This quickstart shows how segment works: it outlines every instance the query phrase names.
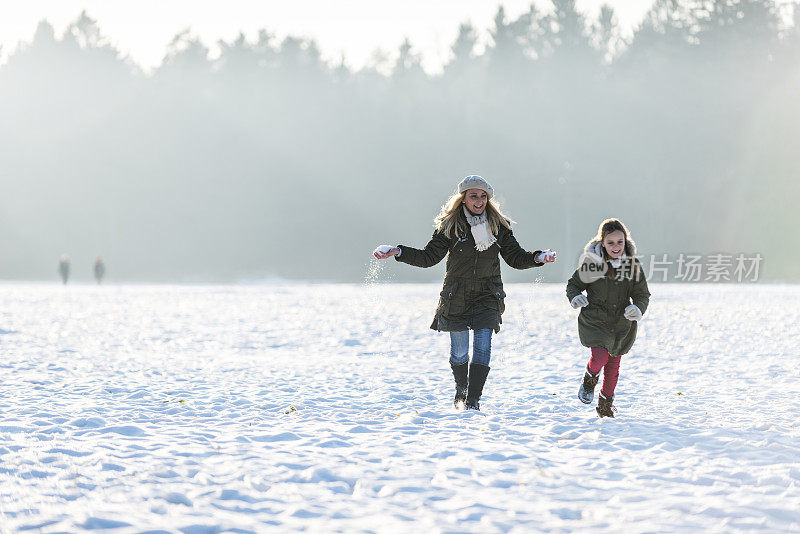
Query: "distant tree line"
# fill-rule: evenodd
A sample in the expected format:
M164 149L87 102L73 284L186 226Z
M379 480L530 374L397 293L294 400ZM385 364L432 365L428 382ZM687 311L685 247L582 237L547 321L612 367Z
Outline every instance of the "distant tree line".
M107 42L97 24L84 13L59 37L47 21L40 22L32 41L14 51L0 72L0 278L51 279L60 253L89 261L101 253L119 280L235 281L273 276L354 282L362 278L370 250L379 243L423 245L431 234L431 220L463 174L480 173L496 186L499 198L517 223L514 230L523 246L557 248L561 267L547 271L545 280L562 280L603 217L618 216L629 225L644 254L757 252L764 256L763 279L800 280L798 242L800 157L800 8L787 13L772 0L657 0L631 38L622 39L612 8L604 7L593 21L576 9L574 0L552 0L553 10L531 9L514 19L498 8L488 45L478 53L478 30L462 24L443 73L427 75L411 42L404 41L388 71L385 56L360 70L324 62L315 41L291 36L279 41L264 29L256 38L221 42L221 55L211 60L208 48L188 30L174 36L161 65L149 76ZM391 267L396 280L435 280L437 273ZM530 280L532 274L507 272L509 280Z

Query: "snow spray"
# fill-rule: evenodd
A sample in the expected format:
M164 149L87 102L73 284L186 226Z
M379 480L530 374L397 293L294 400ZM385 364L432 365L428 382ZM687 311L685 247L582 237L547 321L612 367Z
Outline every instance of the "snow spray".
M542 282L543 278L542 274L537 274L527 290L527 299L523 300L524 304L520 309L519 315L520 319L519 327L522 335L518 336L512 354L526 354L526 340L530 340L529 328L531 316L535 309L536 305L536 293ZM503 359L504 350L500 359Z
M370 286L379 283L381 273L385 270L385 260L379 260L373 257L369 261L366 266L366 272L364 278L364 282L365 286Z
M385 298L388 290L386 285L392 278L386 270L386 260L381 260L371 257L367 264L363 284L365 299L365 306L370 323L372 334L369 344L374 348L373 354L385 354L392 351L392 339L389 334L390 330L390 299Z

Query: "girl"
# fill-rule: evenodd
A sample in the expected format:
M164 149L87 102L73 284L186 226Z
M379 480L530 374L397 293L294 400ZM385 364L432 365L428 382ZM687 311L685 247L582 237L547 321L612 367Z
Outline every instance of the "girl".
M582 344L591 349L591 356L577 397L586 405L592 402L600 370L604 369L603 384L596 409L600 417L614 417L613 398L619 374L621 356L627 353L635 341L637 325L647 308L650 295L640 262L635 258L636 248L625 225L617 219L607 219L601 223L596 236L586 245L581 263L567 284L566 294L573 308L582 308L578 318L579 337Z
M395 260L419 267L430 267L437 264L447 255L446 274L431 329L450 332L451 342L450 363L455 380L456 390L453 404L458 408L480 410L479 402L489 370L492 332L499 332L506 294L503 290L498 253L512 268L525 269L556 261L556 253L550 250L529 252L521 248L511 232L511 220L500 211L499 205L493 198L493 188L481 176L466 176L458 185L457 190L442 207L434 222L435 232L423 250L403 245L396 246L382 245L373 252L375 258L384 259L394 256ZM473 359L469 365L469 329L473 330Z

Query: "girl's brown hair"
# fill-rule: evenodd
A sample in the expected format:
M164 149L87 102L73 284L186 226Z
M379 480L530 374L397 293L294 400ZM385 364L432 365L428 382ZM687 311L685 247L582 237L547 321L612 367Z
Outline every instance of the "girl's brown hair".
M633 262L633 274L638 276L638 272L639 266L632 260L636 254L636 249L635 242L631 239L630 234L626 226L619 220L615 218L610 218L603 221L598 228L597 234L591 242L600 242L603 259L607 261L609 258L605 249L602 244L606 236L616 231L622 231L625 240L624 247L624 252L629 257L629 261ZM610 265L606 275L609 278L614 278L617 272Z

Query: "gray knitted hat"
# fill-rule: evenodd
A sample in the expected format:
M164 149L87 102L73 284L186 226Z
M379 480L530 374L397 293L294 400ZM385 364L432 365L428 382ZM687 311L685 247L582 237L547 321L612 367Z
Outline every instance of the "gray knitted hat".
M488 198L492 198L493 194L493 188L485 179L477 175L468 175L458 185L458 192L463 193L470 189L479 189L485 191L487 194Z

